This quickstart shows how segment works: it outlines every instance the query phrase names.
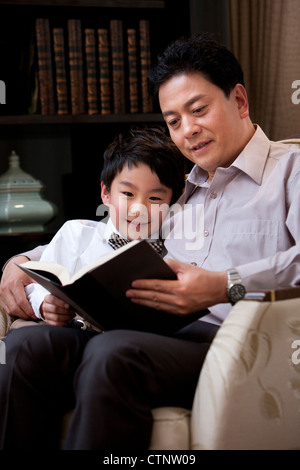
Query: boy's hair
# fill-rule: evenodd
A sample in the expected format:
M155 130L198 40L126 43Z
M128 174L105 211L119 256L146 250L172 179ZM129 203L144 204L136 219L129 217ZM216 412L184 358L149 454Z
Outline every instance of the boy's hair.
M152 172L156 173L161 183L169 188L173 190L171 204L175 203L181 194L185 183L185 159L181 153L166 133L164 128L160 126L148 126L146 127L131 127L129 131L125 133L119 134L107 148L104 153L104 163L101 175L101 180L109 190L114 179L122 170L126 164L130 168L139 164L143 163L149 166Z
M170 44L162 54L158 58L157 64L150 70L149 77L149 89L151 94L156 95L163 84L174 76L187 73L201 72L205 78L223 90L226 97L229 97L231 91L238 82L244 86L244 80L243 71L239 63L236 58L229 49L214 39L213 35L209 33L199 33L186 38L181 38Z

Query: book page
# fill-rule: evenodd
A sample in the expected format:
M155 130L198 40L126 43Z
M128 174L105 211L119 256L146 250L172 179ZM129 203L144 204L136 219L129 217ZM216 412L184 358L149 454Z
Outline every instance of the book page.
M70 283L71 279L71 275L66 269L64 266L54 263L47 262L33 261L29 261L21 264L17 266L23 267L30 270L39 272L42 271L51 273L55 275L60 281L62 285L65 285Z
M70 274L65 267L59 264L46 262L36 261L29 261L20 265L21 266L28 269L38 271L43 271L51 273L55 275L60 281L62 285L70 284L74 282L81 277L86 273L99 266L103 264L117 256L121 253L129 249L142 240L135 240L122 247L107 254L97 259L91 263L85 266L73 275Z

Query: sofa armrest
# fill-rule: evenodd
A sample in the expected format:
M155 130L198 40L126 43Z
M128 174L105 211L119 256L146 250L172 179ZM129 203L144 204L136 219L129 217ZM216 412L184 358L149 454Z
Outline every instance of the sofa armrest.
M293 298L276 301L243 300L234 306L218 332L209 350L200 375L191 416L191 449L287 449L300 448L300 423L299 419L300 397L300 355L297 351L300 347L300 298Z
M12 318L8 315L2 305L0 303L0 339L4 337L7 333L9 329L12 322Z

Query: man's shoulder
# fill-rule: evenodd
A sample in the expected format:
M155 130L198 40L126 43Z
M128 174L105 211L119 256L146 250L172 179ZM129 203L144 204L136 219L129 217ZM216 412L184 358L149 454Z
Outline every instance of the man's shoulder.
M293 142L288 141L290 140L281 140L279 141L270 141L270 157L280 160L283 159L287 162L289 158L290 159L294 160L296 165L300 165L300 139L299 143Z

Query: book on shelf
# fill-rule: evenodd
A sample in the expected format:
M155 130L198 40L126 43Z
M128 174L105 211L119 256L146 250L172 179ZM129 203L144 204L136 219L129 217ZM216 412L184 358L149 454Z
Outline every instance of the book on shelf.
M90 115L99 113L98 98L98 84L97 73L96 50L96 36L95 29L91 28L85 28L84 33L85 54L86 72L86 86L87 106L87 110Z
M112 111L112 94L111 79L110 56L110 49L108 29L106 28L97 28L98 42L98 50L99 76L100 98L100 104L101 114L110 114Z
M137 60L137 34L136 29L132 28L127 28L127 42L128 64L128 81L129 103L129 109L130 113L138 113L139 109L138 77Z
M68 19L68 35L69 57L70 83L71 113L73 114L86 114L85 95L84 66L82 36L81 23L81 19Z
M29 71L25 75L25 80L27 84L27 88L28 92L26 93L28 98L28 102L27 110L25 107L25 111L29 114L36 114L40 112L39 105L39 93L38 72L36 66L36 53L37 49L36 44L36 35L35 31L31 31L29 43L28 56L28 68L24 69ZM21 64L21 71L23 68Z
M42 115L55 114L56 112L55 104L54 87L53 68L52 59L51 40L49 19L45 18L37 18L35 24L36 38L37 54L38 76L40 111Z
M151 59L150 36L150 24L148 20L139 20L140 46L140 57L141 79L141 93L142 113L148 113L153 111L153 102L148 90L148 75L151 65Z
M106 27L84 25L84 29L80 19L67 19L65 25L54 25L50 30L49 19L45 18L36 19L35 36L38 68L34 67L36 87L37 92L34 96L34 88L30 91L31 97L30 113L38 111L42 114L102 114L149 113L153 112L153 102L148 90L148 75L151 65L150 28L149 20L137 19L135 24L128 26L123 31L123 21L119 19L108 19ZM36 106L38 96L39 111Z
M112 19L110 22L110 29L111 51L112 75L113 105L113 112L116 114L121 114L126 112L125 89L125 72L124 51L123 28L123 24L122 20Z
M74 276L70 275L64 267L56 264L30 261L18 266L29 275L32 279L40 284L54 295L60 298L72 306L77 314L90 323L103 330L120 329L130 329L163 333L168 333L178 330L198 318L200 313L182 316L175 315L133 303L125 294L135 279L157 279L176 280L176 275L163 259L149 244L146 240L135 240L93 262L79 271Z
M66 68L65 43L65 39L64 32L63 28L58 28L54 27L52 31L53 37L53 49L54 53L55 73L55 77L57 108L57 114L62 115L68 114L68 84Z

